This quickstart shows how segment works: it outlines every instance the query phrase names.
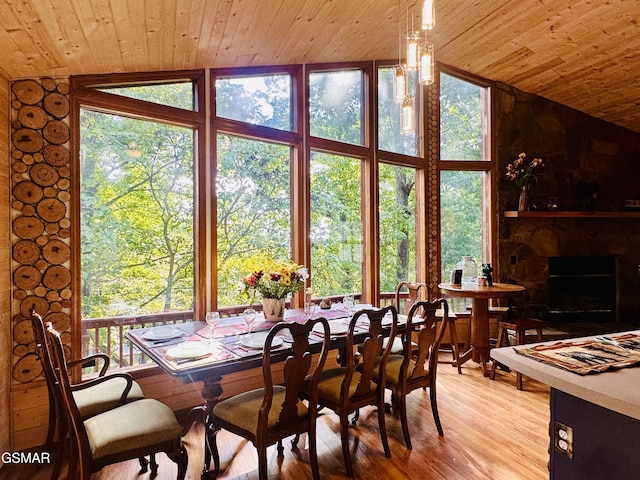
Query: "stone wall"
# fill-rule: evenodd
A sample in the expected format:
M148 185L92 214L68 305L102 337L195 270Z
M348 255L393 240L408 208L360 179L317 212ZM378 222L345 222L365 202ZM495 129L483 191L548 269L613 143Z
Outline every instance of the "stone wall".
M545 162L540 180L531 186L531 210L547 210L550 197L557 197L558 210L575 211L625 211L626 200L640 200L640 134L607 123L546 99L519 91L500 83L496 89L497 110L498 200L499 209L498 234L498 269L500 278L525 285L528 291L518 302L519 306L536 315L544 316L547 302L548 256L581 256L616 255L618 264L619 321L640 322L640 215L636 218L504 218L504 210L516 210L519 189L504 176L506 165L514 160L520 152L526 152L528 159L539 157Z

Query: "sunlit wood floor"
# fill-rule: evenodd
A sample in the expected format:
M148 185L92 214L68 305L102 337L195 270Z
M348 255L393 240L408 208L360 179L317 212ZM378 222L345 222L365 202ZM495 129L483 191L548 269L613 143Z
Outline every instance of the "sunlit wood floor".
M350 444L357 478L376 479L509 480L535 480L548 478L547 462L548 456L549 388L524 376L524 391L515 389L515 375L498 370L494 382L482 376L478 365L470 362L463 366L462 375L458 375L455 368L442 363L438 371L438 405L445 436L438 436L431 414L428 392L414 391L408 400L410 428L413 450L406 449L398 419L387 414L387 426L392 458L385 458L379 439L375 409L363 409L357 426L350 429ZM253 445L227 432L220 432L219 443L223 469L219 479L257 479L257 457ZM347 478L343 463L337 417L327 410L318 423L318 446L320 470L323 479ZM283 461L278 459L275 446L269 449L269 478L298 480L311 478L307 451L301 438L300 450L292 451L287 441ZM195 426L185 438L189 456L188 479L199 479L202 468L203 431L201 426ZM92 480L150 479L150 473L139 475L137 460L107 467L92 476ZM0 472L0 478L11 480L37 480L49 478L49 472L28 467L5 467ZM161 453L158 480L174 480L177 470L174 465Z

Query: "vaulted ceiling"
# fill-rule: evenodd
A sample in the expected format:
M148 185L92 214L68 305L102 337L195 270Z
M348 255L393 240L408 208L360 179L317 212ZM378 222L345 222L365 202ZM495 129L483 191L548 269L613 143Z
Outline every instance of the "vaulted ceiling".
M413 16L416 25L420 14L420 0L4 0L0 12L0 70L11 79L27 77L265 65L311 63L398 58L399 32L403 36ZM640 6L637 0L436 0L436 26L430 35L439 62L539 95L640 133Z

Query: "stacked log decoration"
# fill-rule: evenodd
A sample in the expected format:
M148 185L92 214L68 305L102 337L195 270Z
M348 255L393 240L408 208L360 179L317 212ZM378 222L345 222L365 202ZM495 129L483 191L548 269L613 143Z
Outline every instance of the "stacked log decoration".
M70 110L68 81L46 78L19 80L11 84L12 102L12 125L11 144L12 220L13 296L12 308L13 320L13 380L19 383L31 382L42 375L42 367L35 351L35 342L30 320L30 311L33 307L46 321L50 321L61 333L68 354L70 350L71 304L71 277L70 264L71 250L69 244L71 223L69 215L71 157L69 147L70 133L68 118Z

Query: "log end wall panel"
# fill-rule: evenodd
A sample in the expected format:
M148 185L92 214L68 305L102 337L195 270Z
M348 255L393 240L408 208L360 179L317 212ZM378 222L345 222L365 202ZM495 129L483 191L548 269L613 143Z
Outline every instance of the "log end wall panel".
M42 366L35 352L35 342L29 318L29 310L34 307L47 321L51 321L66 334L62 337L70 340L70 252L68 236L60 234L70 230L69 203L71 198L69 177L70 163L68 114L69 108L68 81L47 79L43 80L20 80L6 86L6 113L10 126L4 143L7 178L0 180L0 187L9 199L9 207L5 211L6 239L0 245L7 245L6 262L0 262L7 270L1 274L7 279L7 301L3 302L0 290L0 303L6 303L6 318L1 319L6 348L2 348L6 363L9 405L0 409L9 415L7 433L11 446L1 449L5 451L28 448L42 444L45 438L48 419L48 401L42 377Z
M47 321L52 321L66 333L70 327L70 291L71 275L68 236L61 234L69 231L70 171L69 118L68 80L48 79L38 80L19 80L10 85L11 105L11 214L10 223L13 291L12 320L12 379L14 383L23 384L41 378L42 370L35 352L28 311L33 308Z

